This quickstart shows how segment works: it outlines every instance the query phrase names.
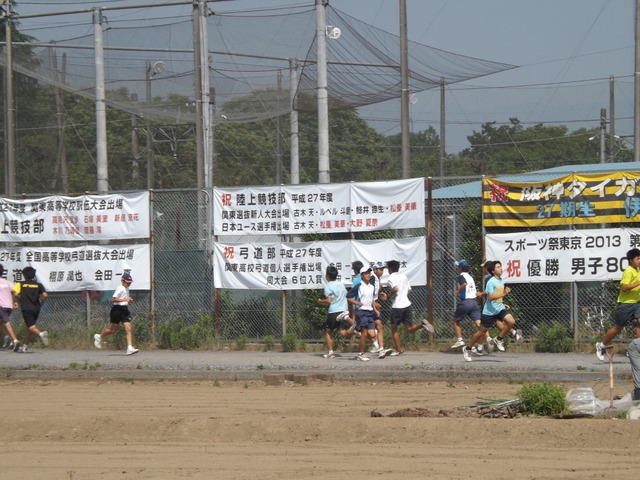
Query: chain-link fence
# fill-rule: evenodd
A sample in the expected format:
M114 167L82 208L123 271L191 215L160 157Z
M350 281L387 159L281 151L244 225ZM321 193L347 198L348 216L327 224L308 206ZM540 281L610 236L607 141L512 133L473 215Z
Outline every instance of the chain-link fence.
M133 291L134 302L131 307L137 327L146 326L157 332L164 324L180 323L186 327L204 322L218 339L229 342L242 337L250 341L259 341L267 337L279 339L288 333L307 341L322 341L323 333L320 328L327 309L317 306L316 300L322 294L320 290L275 291L253 290L214 290L211 247L213 239L207 235L210 193L187 189L182 190L152 192L152 279L154 287L151 291ZM429 318L431 312L436 330L435 341L448 342L453 338L452 318L455 307L454 291L457 275L453 261L464 257L472 264L471 273L478 285L482 284L480 263L483 259L480 187L480 179L447 179L447 186L477 182L478 195L456 198L435 194L427 213L426 225L431 225L430 248L427 256L433 294L430 298L428 286L414 286L411 297L415 319ZM528 339L535 339L539 326L560 323L573 333L576 340L589 341L604 333L610 325L619 285L615 282L603 282L515 284L510 295L510 304L519 327ZM84 291L51 294L41 313L39 325L51 331L97 331L108 323L112 291ZM462 322L464 335L468 339L476 329L471 321ZM428 235L428 228L403 233L408 236ZM389 305L383 305L383 314L387 319ZM353 237L366 239L368 234L360 234ZM632 332L624 331L622 337L632 336ZM422 342L428 337L420 335Z

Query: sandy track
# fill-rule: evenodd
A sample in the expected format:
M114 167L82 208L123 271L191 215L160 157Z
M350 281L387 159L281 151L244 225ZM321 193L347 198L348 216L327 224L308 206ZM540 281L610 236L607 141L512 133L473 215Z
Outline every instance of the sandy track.
M61 479L295 479L318 478L326 479L415 478L573 479L618 478L637 475L638 459L636 447L640 442L640 422L612 419L555 420L543 418L490 419L478 418L391 418L385 416L404 408L450 409L475 403L480 399L513 399L521 386L515 383L433 382L336 382L312 381L306 385L290 383L271 387L260 381L0 380L4 410L0 432L3 448L0 478ZM375 409L386 417L374 418L369 414Z

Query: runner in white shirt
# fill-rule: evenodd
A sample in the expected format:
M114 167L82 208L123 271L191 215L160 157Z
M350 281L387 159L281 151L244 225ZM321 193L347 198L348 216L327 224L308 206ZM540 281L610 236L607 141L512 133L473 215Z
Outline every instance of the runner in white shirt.
M387 261L387 267L390 274L388 279L388 283L391 289L387 295L382 291L379 295L381 300L393 299L390 318L392 333L395 349L390 355L397 356L404 353L401 344L398 329L399 325L404 325L405 331L409 333L413 333L423 329L430 333L434 332L433 327L427 320L423 320L421 324L413 324L411 303L408 296L411 292L411 286L406 275L399 273L400 262L395 260Z

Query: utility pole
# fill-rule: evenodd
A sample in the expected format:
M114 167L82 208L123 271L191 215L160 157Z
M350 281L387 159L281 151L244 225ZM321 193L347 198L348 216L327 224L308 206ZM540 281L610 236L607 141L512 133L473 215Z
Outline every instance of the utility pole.
M610 163L615 163L616 151L615 118L615 78L613 75L609 77L610 79L610 90L609 113L609 137L610 159Z
M635 52L634 75L634 161L639 163L640 159L640 0L635 0Z
M281 130L282 116L278 115L276 119L276 168L275 181L276 185L280 185L283 181L282 168L282 151ZM282 72L278 69L277 76L277 110L280 111L280 101L282 93Z
M61 181L60 187L62 192L68 192L68 181L65 142L65 120L63 94L62 89L57 85L63 83L66 70L66 53L62 57L62 70L58 70L56 49L54 44L51 49L51 67L53 77L56 83L54 87L58 136L57 140L58 152L57 161L51 181L50 185L51 189L55 191L58 187L58 177Z
M606 163L606 125L607 121L606 116L607 116L605 108L601 108L600 113L600 163Z
M289 59L290 77L290 147L291 151L290 168L290 184L299 184L299 139L298 135L299 131L298 117L298 113L296 109L296 94L298 86L298 64L296 59Z
M444 187L445 167L446 150L445 149L445 136L446 132L445 119L445 81L444 77L441 77L440 98L440 137L439 141L440 161L440 188Z
M133 158L132 163L132 179L134 187L137 188L138 186L137 184L139 176L139 147L137 130L138 120L138 116L134 113L132 113L131 118L131 132L132 154ZM138 101L138 95L135 93L131 93L131 99L134 103Z
M402 149L402 178L410 178L410 150L409 97L408 64L407 27L407 15L406 0L399 0L400 12L400 34L401 56L401 127Z
M146 140L147 175L147 189L152 190L154 187L154 173L153 150L153 135L150 115L151 109L151 86L152 70L151 63L148 59L145 64L145 97L146 113L145 118Z
M5 79L6 87L6 140L5 191L7 195L12 196L16 194L16 147L15 132L16 128L15 121L15 107L13 81L13 63L12 40L11 1L6 0L5 5L5 19L6 53Z
M96 123L96 153L97 175L97 190L102 193L108 191L107 135L106 126L106 108L105 87L104 64L103 34L102 23L102 12L100 7L94 7L93 12L95 63L96 84L95 91L96 97L95 101Z
M201 17L203 8L202 2L199 0L193 2L193 18L194 40L194 65L195 79L194 83L195 91L195 116L196 138L196 160L197 188L202 190L205 186L204 175L204 137L203 114L202 72L203 67L202 62Z
M318 118L318 183L330 183L330 168L328 118L328 91L327 68L326 35L326 14L325 9L329 0L316 0L316 31L317 53L317 106L318 110L317 114Z

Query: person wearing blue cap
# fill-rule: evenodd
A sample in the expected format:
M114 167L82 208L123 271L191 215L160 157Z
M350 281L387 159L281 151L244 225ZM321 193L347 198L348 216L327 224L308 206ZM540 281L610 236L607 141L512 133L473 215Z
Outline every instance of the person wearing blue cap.
M132 355L138 353L138 349L133 347L132 342L131 314L127 305L134 300L130 296L129 290L130 286L133 281L131 275L125 272L121 277L121 283L115 291L111 300L112 304L112 308L110 312L110 326L103 330L101 334L94 334L94 345L97 349L101 349L101 342L104 337L114 334L118 329L121 322L124 326L127 345L126 355Z
M479 294L473 277L469 274L470 264L467 260L462 259L454 262L454 265L457 269L458 275L457 281L458 285L453 295L457 300L457 304L453 318L453 323L454 333L457 338L456 342L450 347L453 349L466 346L462 334L462 329L460 321L466 317L470 318L476 325L479 329L481 316L476 298ZM479 355L483 355L483 343L478 343L475 352Z

